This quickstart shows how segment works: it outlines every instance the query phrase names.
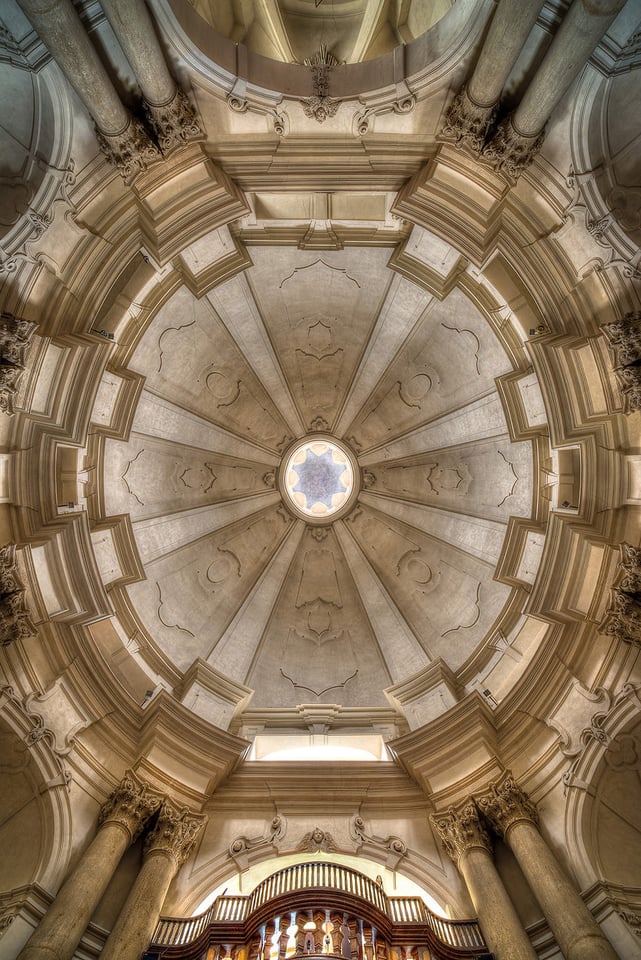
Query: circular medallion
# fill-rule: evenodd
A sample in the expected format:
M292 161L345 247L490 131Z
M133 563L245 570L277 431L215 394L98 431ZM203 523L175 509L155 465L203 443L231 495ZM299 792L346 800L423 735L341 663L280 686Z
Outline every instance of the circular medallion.
M332 521L345 514L354 503L359 487L359 469L353 454L342 442L323 436L314 436L303 441L299 440L286 451L281 466L279 485L286 504L295 514L312 523Z

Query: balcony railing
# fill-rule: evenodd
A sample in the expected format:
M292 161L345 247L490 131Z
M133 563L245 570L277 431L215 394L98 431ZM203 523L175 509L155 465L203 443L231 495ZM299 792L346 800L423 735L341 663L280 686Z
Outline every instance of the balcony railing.
M191 944L212 924L244 923L273 900L305 890L340 892L366 902L388 918L393 925L416 924L427 926L439 943L471 956L487 955L487 950L477 922L473 920L456 921L442 918L430 911L422 900L416 897L388 897L380 885L363 874L339 864L326 862L311 862L291 866L271 875L259 884L249 896L220 896L203 914L188 918L161 918L154 933L150 949Z

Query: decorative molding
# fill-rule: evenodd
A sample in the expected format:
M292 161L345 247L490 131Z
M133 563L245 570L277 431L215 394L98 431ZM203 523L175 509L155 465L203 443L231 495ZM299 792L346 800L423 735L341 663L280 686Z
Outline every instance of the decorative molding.
M228 855L235 863L239 871L247 869L251 855L255 850L271 846L277 853L287 831L287 820L277 812L272 819L265 835L249 838L243 835L239 836L232 841L228 849Z
M158 147L152 141L142 123L132 117L125 130L118 134L108 134L95 127L98 143L106 158L118 171L126 183L130 184L137 175L146 170L153 164L162 159L162 154Z
M491 854L492 848L490 837L481 820L473 799L469 798L465 803L457 808L450 807L446 813L431 816L430 820L445 850L452 860L458 864L469 850L475 848L480 848Z
M613 586L610 591L610 601L604 618L599 627L600 632L641 648L641 549L625 542L619 545L620 557Z
M481 152L481 158L490 162L496 171L504 174L512 180L517 180L541 148L545 137L545 129L533 137L521 135L514 127L509 116L498 127L494 135Z
M30 618L25 598L26 591L19 576L16 561L16 544L10 544L0 548L0 646L6 646L18 639L25 639L36 634L36 629Z
M394 99L386 98L374 103L370 102L365 103L363 109L355 113L353 123L354 134L358 136L363 136L370 132L374 118L378 115L383 115L392 112L399 115L411 113L416 105L416 97L409 88L405 81L396 84L394 92Z
M305 115L322 124L326 119L335 115L342 101L329 97L329 75L331 70L341 62L329 52L325 44L321 44L319 50L310 58L305 58L304 65L310 68L312 75L312 82L314 93L312 97L302 99L301 102Z
M163 798L161 794L151 788L148 783L142 780L132 771L128 770L120 783L101 807L98 819L98 827L110 822L115 822L128 831L131 843L136 840L153 814L160 809Z
M391 835L384 838L367 832L364 819L358 813L350 821L349 827L350 835L357 849L365 845L377 850L385 859L385 866L391 870L396 870L401 860L406 856L408 851L406 843L399 836Z
M604 324L601 329L605 336L614 359L613 367L622 395L624 412L628 414L632 412L641 410L641 311L627 312L622 320L614 323Z
M0 315L0 411L9 415L14 414L14 403L18 388L20 379L25 368L26 359L34 333L37 328L37 324L17 317L13 313L3 312Z
M191 852L208 819L205 815L195 814L186 807L180 807L166 796L162 801L154 827L145 839L144 848L145 857L161 854L173 860L177 869L183 864Z
M150 125L160 150L164 154L191 141L204 139L204 133L195 109L186 94L182 90L177 89L172 99L164 104L156 105L145 102L144 107Z
M448 140L452 140L457 147L468 147L475 154L480 154L484 147L497 113L498 105L482 106L478 104L469 96L465 85L454 99L446 111L440 137Z

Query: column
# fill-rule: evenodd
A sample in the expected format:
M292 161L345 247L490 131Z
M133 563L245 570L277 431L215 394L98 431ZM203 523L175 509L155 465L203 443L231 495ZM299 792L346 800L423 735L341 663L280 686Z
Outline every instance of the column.
M161 797L136 777L133 772L128 771L119 786L101 808L97 835L85 851L72 873L68 876L48 911L19 955L18 960L70 960L125 850L137 838L150 816L160 807Z
M145 841L143 864L125 904L108 938L101 955L101 960L138 960L148 946L159 918L163 903L172 880L192 849L198 836L206 821L206 816L192 814L187 808L181 808L166 798L161 806L155 826Z
M517 177L543 143L545 125L553 110L565 94L627 0L574 0L516 110L499 128L494 138L484 151L484 156L492 160L509 175Z
M23 11L95 121L101 148L127 179L160 157L159 152L146 134L141 124L132 118L121 102L104 66L90 40L74 7L71 0L17 0Z
M497 833L504 837L514 854L544 914L566 960L618 960L617 955L538 830L536 809L508 772L503 780L491 786L486 793L475 798L476 803Z
M150 15L143 0L102 0L102 6L125 54L133 68L144 97L147 115L162 151L166 152L173 147L202 136L202 132L194 110L185 94L178 89L170 73Z
M469 146L477 153L483 148L489 129L495 118L498 104L504 85L535 22L542 5L542 0L522 0L516 5L513 0L500 0L496 9L471 78L456 97L447 111L442 135Z
M496 960L536 960L536 954L499 876L493 862L489 835L481 823L474 803L470 799L462 808L450 808L447 813L430 818L446 850L456 864L463 877L478 916L478 920L486 942Z

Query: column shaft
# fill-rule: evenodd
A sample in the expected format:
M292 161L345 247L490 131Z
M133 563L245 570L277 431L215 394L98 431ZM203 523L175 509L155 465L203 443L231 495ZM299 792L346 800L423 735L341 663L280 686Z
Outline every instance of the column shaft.
M506 80L536 20L542 5L542 0L521 0L517 5L511 0L500 0L492 20L472 76L467 86L467 94L476 105L486 107L492 106L499 100Z
M536 960L536 954L492 861L491 856L487 850L479 847L472 847L464 854L459 862L459 868L464 878L478 917L479 923L487 944L496 960Z
M529 884L539 903L562 952L566 960L618 960L617 955L555 857L533 822L526 820L517 820L507 831L506 838Z
M144 862L129 896L108 938L101 955L101 960L138 960L148 946L159 918L163 903L172 880L177 869L177 862L173 856L157 850L149 853Z
M526 137L535 137L540 134L554 108L564 95L627 0L574 0L559 28L544 58L512 118L512 125L517 134Z
M146 101L152 105L160 105L168 103L176 94L176 86L169 72L165 58L148 11L143 0L102 0L102 6L126 56L133 68Z
M20 6L96 122L101 131L109 135L120 134L128 127L129 116L121 102L117 93L70 0L18 0Z
M124 825L112 821L105 823L85 852L75 869L65 881L48 911L19 955L19 960L71 960L96 906L100 900L124 852L131 841L131 835Z

